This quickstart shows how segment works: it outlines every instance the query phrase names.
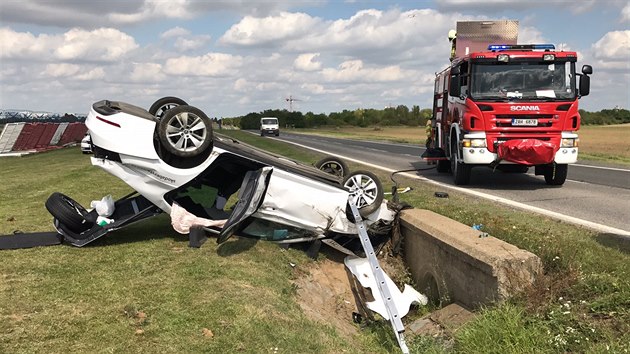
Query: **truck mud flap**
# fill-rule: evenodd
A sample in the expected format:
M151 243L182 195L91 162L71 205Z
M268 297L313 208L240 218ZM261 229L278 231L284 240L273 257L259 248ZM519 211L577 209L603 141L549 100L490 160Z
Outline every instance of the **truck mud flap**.
M139 221L161 214L162 210L147 199L140 195L134 196L138 192L133 192L115 202L115 211L109 218L115 221L111 223L103 226L96 224L89 229L78 234L69 230L55 218L54 224L59 233L64 236L64 241L74 246L81 247L99 238L112 231L122 228Z

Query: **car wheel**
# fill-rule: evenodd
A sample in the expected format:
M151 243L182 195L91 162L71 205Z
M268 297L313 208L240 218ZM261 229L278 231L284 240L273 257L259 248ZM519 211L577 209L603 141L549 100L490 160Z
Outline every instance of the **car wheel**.
M377 176L368 171L354 171L344 178L343 185L353 197L354 203L357 207L361 216L366 217L377 210L380 206L383 200L383 188L381 183Z
M315 167L327 173L343 178L347 176L349 172L349 169L346 163L342 160L336 157L332 156L328 156L315 163Z
M178 106L187 105L186 101L176 97L172 97L164 97L159 99L153 103L149 109L149 113L156 117L156 118L161 119L164 115L169 109L174 108Z
M207 150L212 148L213 142L212 123L205 113L199 109L191 106L183 105L171 109L166 111L159 123L158 129L158 135L160 143L168 152L177 157L193 157L201 154Z
M563 185L566 180L567 175L568 171L568 164L557 164L553 163L546 166L544 173L544 177L547 185Z
M61 193L55 192L46 201L45 206L52 216L65 226L69 230L76 233L80 233L92 227L95 221L83 206L82 206L71 198Z

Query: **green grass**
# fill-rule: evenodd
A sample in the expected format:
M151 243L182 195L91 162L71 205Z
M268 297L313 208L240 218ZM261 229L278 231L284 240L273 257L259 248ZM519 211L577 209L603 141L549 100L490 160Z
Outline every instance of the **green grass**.
M202 352L273 352L277 346L279 353L380 353L397 352L398 348L388 323L373 324L351 339L344 337L332 326L312 321L303 314L296 302L296 290L292 280L303 275L312 263L301 251L281 249L270 243L235 239L218 248L211 239L200 249L188 249L186 237L173 232L167 216L163 215L108 235L85 248L62 246L0 252L0 352L13 353L54 352L153 352L157 353ZM401 195L402 200L420 208L432 210L469 225L482 223L486 232L535 253L543 260L545 274L532 289L499 306L484 309L450 341L425 337L408 336L411 352L501 353L568 352L619 352L630 348L630 247L609 237L551 219L515 210L453 192L446 199L432 197L436 187L398 177L401 186L412 186L414 191ZM51 217L42 205L54 190L68 194L84 205L107 194L119 197L131 191L122 181L90 165L88 158L77 149L67 149L17 158L0 158L0 233L51 230ZM280 154L311 163L319 159L320 155L268 139L236 131L228 133L242 140ZM387 174L375 170L388 190L391 184ZM203 328L211 330L214 336L203 336Z

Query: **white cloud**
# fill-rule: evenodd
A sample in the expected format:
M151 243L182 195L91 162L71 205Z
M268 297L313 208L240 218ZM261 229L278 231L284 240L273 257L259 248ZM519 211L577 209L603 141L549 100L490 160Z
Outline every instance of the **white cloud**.
M540 43L547 43L548 41L543 35L541 31L533 27L519 26L518 37L518 43L529 43L533 44Z
M509 0L437 0L436 3L439 9L462 12L469 10L478 11L484 13L494 13L509 10L520 10L540 8L561 7L568 9L573 13L583 13L593 8L596 4L596 0L587 0L575 1L557 0L535 1Z
M235 81L233 86L234 90L239 91L247 91L251 85L250 84L246 79L240 78Z
M311 93L316 94L322 94L326 92L326 91L323 85L312 83L305 83L301 85L301 88L306 90Z
M220 0L205 1L175 0L77 1L59 0L3 0L0 15L0 23L12 23L31 24L64 28L80 27L85 28L105 27L129 24L138 24L165 19L189 19L215 13L223 15L227 12L231 13L263 16L281 10L285 10L295 7L303 6L304 2L272 1L260 1L256 2L248 1ZM308 1L313 5L317 5L317 1Z
M209 53L205 55L193 57L189 56L183 56L176 58L167 59L164 72L171 75L196 76L225 76L234 73L237 68L241 66L242 62L242 57L221 53Z
M10 28L4 27L6 28L0 28L0 58L12 58L37 57L50 54L51 48L53 48L60 42L60 38L57 36L49 36L44 34L37 36L34 35L29 32L16 32Z
M231 44L244 46L261 45L273 42L279 42L291 39L300 38L320 22L320 20L303 13L294 13L282 12L275 16L270 16L262 18L258 18L250 16L246 16L238 23L234 25L220 38L220 42L226 44Z
M321 53L306 53L300 55L296 58L294 62L294 66L297 70L308 71L315 71L321 69L322 63L313 59L317 58Z
M138 46L132 37L116 29L108 28L102 28L90 31L78 29L72 29L60 35L51 35L41 34L36 36L28 32L17 32L9 28L1 28L0 33L0 58L32 58L38 60L48 60L52 57L62 60L110 61L118 59L132 50L136 49Z
M334 14L341 2L328 2L325 8L312 12L304 2L260 2L224 0L203 1L191 0L173 2L134 0L119 1L9 0L0 4L0 81L3 85L0 106L8 102L26 108L86 111L91 102L106 98L124 100L147 108L159 96L177 95L210 112L226 116L289 106L284 99L290 95L303 99L298 108L318 113L347 109L419 104L423 108L431 107L434 73L448 65L449 45L445 34L459 21L497 18L516 11L522 13L519 43L566 42L557 48L579 52L579 63L593 64L593 93L580 103L586 109L607 107L609 102L627 101L628 51L618 45L619 33L597 33L602 28L613 31L620 27L618 20L628 20L628 4L617 0L601 1L602 14L592 11L579 19L584 30L556 31L554 26L563 26L581 4L551 0L546 10L546 3L509 0L472 2L478 9L453 0L440 1L437 9L407 9L417 3L407 2L398 7L375 3L367 3L381 9L366 9L346 15L339 14L366 3L361 1ZM558 12L557 24L543 23L542 11ZM303 13L278 12L297 5ZM455 4L451 12L441 11L445 4ZM604 26L592 25L603 18L608 21ZM492 11L507 8L513 12L497 13ZM32 103L33 92L37 92L38 102ZM235 12L240 14L235 21L229 22ZM36 23L41 26L28 26L23 23ZM420 2L429 6L437 4Z
M607 69L630 69L630 30L626 30L624 31L615 31L609 32L605 35L592 46L593 57L600 62L598 66Z
M630 4L626 4L623 8L621 12L621 17L620 22L626 22L626 25L629 21L630 23Z
M322 74L325 80L335 82L383 82L394 81L402 79L405 75L399 66L393 66L374 68L364 68L363 62L360 60L352 60L350 61L345 61L339 65L338 69L326 68L322 70Z
M162 70L162 65L157 63L136 63L131 74L131 81L138 82L149 83L163 81L166 76Z
M43 73L46 76L55 78L62 77L66 77L74 75L78 73L80 69L80 66L75 64L61 63L54 64L48 64L45 69Z
M189 19L193 17L193 13L190 12L188 8L189 5L187 0L171 0L167 1L161 0L145 0L139 12L129 13L111 13L106 17L113 22L122 24L144 22L152 19L159 18Z
M93 80L102 79L105 77L105 72L103 68L99 67L93 69L81 74L76 76L76 79L85 81L89 81Z
M164 39L168 39L178 37L187 36L191 34L192 33L188 30L178 26L175 27L170 29L164 32L160 35L160 38Z
M55 49L54 53L57 58L64 60L74 60L79 59L100 61L101 60L109 61L116 60L130 51L139 47L132 37L116 29L108 28L101 28L91 31L87 31L79 29L72 29L63 35L62 45Z
M174 47L180 51L189 51L198 49L202 48L208 44L211 40L211 36L207 35L201 35L203 36L198 36L191 38L183 38L181 37L176 40Z

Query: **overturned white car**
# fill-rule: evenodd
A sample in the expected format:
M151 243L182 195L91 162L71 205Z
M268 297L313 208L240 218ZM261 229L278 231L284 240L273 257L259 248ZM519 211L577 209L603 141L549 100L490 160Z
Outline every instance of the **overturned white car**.
M114 229L162 212L171 213L174 204L199 218L210 220L225 220L221 227L206 227L205 231L218 233L218 242L223 242L233 234L280 242L297 242L342 236L358 237L348 203L350 196L368 225L381 230L393 219L394 214L383 200L383 188L377 177L369 171L348 172L345 164L333 157L322 160L314 166L307 165L257 149L241 142L213 133L211 120L200 110L175 97L166 97L157 101L149 111L127 103L103 100L93 104L86 121L93 146L92 164L100 167L123 180L139 194L126 196L115 203L115 210L106 223L98 223L96 212L89 212L68 197L58 193L52 195L45 205L55 218L55 224L59 232L75 245L81 246ZM230 210L226 204L234 204Z

